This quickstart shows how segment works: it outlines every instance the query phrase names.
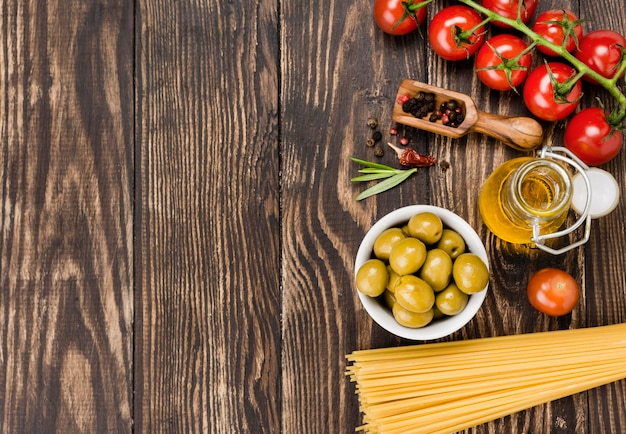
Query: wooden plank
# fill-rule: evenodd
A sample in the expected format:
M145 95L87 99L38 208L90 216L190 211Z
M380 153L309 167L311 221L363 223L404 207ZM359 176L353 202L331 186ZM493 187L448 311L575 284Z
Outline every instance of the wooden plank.
M280 337L280 236L278 126L278 40L276 2L169 2L146 0L137 3L137 159L136 268L138 289L136 312L136 382L135 419L137 432L201 432L224 433L280 432Z
M104 2L55 1L43 2L8 1L0 3L0 196L2 203L0 218L0 428L1 432L132 432L133 359L132 330L133 315L133 149L132 4L113 0Z

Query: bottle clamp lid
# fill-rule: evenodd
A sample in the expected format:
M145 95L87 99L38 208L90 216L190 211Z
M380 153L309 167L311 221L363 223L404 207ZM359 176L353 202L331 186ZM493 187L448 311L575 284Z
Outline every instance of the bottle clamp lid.
M605 216L615 209L619 202L620 189L618 184L614 177L607 171L595 167L585 170L590 183L591 193L591 202L589 210L589 216L594 219ZM572 178L573 192L571 207L577 214L582 215L584 211L588 196L584 180L579 172Z

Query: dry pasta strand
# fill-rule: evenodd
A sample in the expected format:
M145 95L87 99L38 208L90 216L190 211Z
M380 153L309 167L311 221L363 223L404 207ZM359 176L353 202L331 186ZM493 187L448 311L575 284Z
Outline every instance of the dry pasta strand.
M356 429L368 433L430 433L459 431L557 399L626 378L626 323L608 326L476 339L470 340L355 351L346 357L350 363L345 372L355 384L362 414L364 424Z

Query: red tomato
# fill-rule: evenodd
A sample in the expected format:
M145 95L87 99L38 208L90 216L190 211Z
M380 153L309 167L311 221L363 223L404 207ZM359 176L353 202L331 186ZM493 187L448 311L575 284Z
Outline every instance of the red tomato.
M612 78L616 71L622 58L622 48L626 48L626 39L619 33L609 30L596 30L583 37L575 54L576 58L583 62L593 70L606 78ZM593 84L597 84L597 81L585 75L583 78Z
M537 18L532 30L553 44L560 46L564 44L566 29L568 34L567 41L564 48L571 53L576 47L577 41L582 40L583 29L577 16L570 11L553 9L540 14ZM547 56L557 56L557 53L543 45L539 44L536 48Z
M429 26L429 38L430 44L435 52L441 57L445 59L454 61L467 59L477 51L484 41L484 37L485 29L483 25L478 26L482 21L480 14L473 9L469 7L461 5L456 5L441 9L432 19ZM466 31L472 32L465 36Z
M513 19L517 19L519 8L519 0L482 0L481 2L484 7L506 18ZM534 13L537 6L538 0L522 0L522 9L521 18L524 23L528 22ZM492 23L496 26L503 28L510 28L509 25L494 20Z
M571 275L564 271L554 268L545 268L538 271L530 278L527 288L527 293L529 301L537 310L551 316L561 316L570 313L574 308L578 302L580 296L578 283Z
M556 82L563 83L575 75L575 71L571 66L557 62L549 62L547 65L543 64L534 69L528 76L524 85L523 96L524 101L528 109L538 118L548 121L554 121L563 119L569 115L575 110L579 103L579 99L582 93L582 83L578 80L567 95L558 95L554 88L548 69L549 67Z
M623 141L623 135L621 131L613 129L607 121L605 112L601 108L595 107L590 107L582 110L573 117L566 126L564 137L565 146L586 164L592 166L603 164L609 161L619 153L622 147Z
M393 35L405 35L416 30L426 17L426 7L421 7L415 10L411 9L422 1L420 0L375 0L373 11L375 20L379 28L386 33Z
M523 54L517 61L508 66L508 62L516 58L528 48L527 44L520 38L516 36L508 34L501 34L491 38L481 47L476 55L475 69L480 80L489 88L502 91L509 90L516 87L522 83L526 77L531 66L532 58L530 52Z

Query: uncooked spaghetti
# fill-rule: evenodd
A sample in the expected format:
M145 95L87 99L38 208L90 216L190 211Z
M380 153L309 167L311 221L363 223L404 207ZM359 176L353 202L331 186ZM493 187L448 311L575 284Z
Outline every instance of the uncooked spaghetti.
M626 372L626 323L592 328L556 331L389 348L356 351L346 357L351 362L346 372L356 384L364 424L356 429L371 433L391 434L448 433L463 430L538 405L625 378Z

